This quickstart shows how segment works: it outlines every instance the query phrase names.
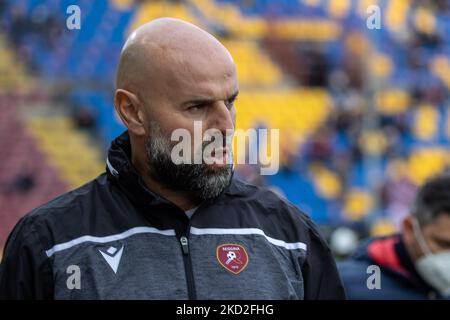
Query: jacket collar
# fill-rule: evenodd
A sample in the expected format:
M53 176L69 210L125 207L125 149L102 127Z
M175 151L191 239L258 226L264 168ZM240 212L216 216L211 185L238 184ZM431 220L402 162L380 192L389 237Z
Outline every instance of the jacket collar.
M387 236L371 239L369 243L364 246L364 252L362 255L367 255L370 260L377 265L378 265L388 272L395 274L400 278L420 289L426 291L435 291L420 277L415 268L414 263L411 258L402 239L401 234L396 234Z
M112 142L108 152L108 156L106 162L106 170L109 178L117 184L130 200L139 205L149 206L156 205L169 205L176 206L171 202L147 188L143 180L135 167L131 161L131 145L128 131L126 131L112 141ZM218 198L227 195L235 195L241 192L242 187L236 184L236 180L233 176L230 183Z

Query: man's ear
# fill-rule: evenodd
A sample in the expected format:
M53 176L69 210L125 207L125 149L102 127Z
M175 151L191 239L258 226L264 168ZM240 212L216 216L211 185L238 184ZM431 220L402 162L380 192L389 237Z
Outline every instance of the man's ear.
M420 252L417 241L414 234L413 219L412 215L410 213L409 215L405 217L402 223L402 233L403 241L409 254L413 260L417 259L417 258L420 254Z
M115 108L122 121L129 131L137 135L145 135L144 114L143 115L142 105L139 101L136 95L126 90L122 89L117 89L115 93L114 102Z
M413 219L411 215L407 215L403 220L402 225L402 233L404 237L405 242L406 242L409 244L413 242L414 240L414 236L413 223L412 219Z

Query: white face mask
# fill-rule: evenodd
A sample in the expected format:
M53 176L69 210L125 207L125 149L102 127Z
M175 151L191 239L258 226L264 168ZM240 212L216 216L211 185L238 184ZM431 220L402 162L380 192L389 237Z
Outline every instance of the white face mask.
M414 233L424 255L415 262L416 269L420 275L427 283L438 291L444 297L450 296L450 251L446 251L439 253L432 253L427 244L416 219L413 219L413 225Z

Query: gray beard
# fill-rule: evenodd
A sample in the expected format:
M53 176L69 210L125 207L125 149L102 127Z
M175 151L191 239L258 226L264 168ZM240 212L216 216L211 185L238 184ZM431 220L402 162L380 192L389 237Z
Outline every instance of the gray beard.
M203 199L210 199L218 196L229 185L232 175L233 169L233 165L229 164L223 167L214 167L205 163L199 164L176 164L171 161L171 152L174 145L179 142L174 142L164 136L158 124L152 121L149 128L150 133L145 145L147 156L147 173L154 179L168 188L175 191L189 192ZM203 151L208 142L204 142L201 150Z

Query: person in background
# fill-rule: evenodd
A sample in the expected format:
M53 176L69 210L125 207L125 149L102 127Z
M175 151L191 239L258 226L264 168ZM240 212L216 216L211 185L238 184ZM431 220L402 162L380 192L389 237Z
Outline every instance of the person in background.
M419 190L412 205L410 214L404 218L401 233L379 238L373 238L366 241L355 253L351 258L338 265L348 299L450 299L450 174L443 174L427 181ZM379 272L379 276L374 273Z

